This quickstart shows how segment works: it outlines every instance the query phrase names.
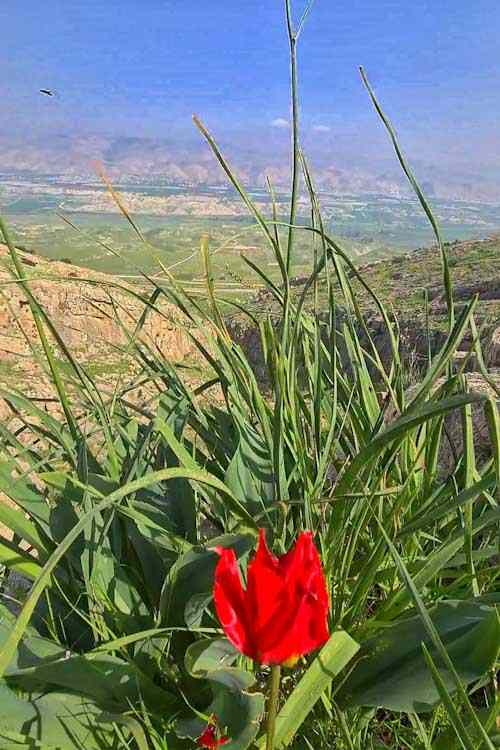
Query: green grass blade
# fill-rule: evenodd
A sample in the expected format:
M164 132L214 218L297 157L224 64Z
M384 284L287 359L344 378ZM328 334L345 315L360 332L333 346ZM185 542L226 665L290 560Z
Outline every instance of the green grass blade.
M442 240L440 230L431 208L412 171L402 152L396 133L391 123L385 114L369 82L364 69L360 66L360 71L363 82L369 94L376 111L384 125L389 135L399 162L425 213L433 229L440 252L443 269L443 283L445 291L448 310L448 314L449 330L452 330L454 323L454 311L453 290L448 259Z
M449 719L464 750L477 750L475 743L469 735L463 722L448 691L439 671L436 666L425 644L422 642L421 646L428 666L437 689L444 706L445 706Z

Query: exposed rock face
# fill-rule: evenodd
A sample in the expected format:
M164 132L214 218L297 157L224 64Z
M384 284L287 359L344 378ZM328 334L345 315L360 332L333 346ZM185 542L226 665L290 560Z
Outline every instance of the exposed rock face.
M58 262L49 263L39 258L20 253L32 291L68 346L79 348L88 360L93 354L100 354L105 345L123 345L128 341L119 323L132 331L143 309L143 305L127 293L127 289L134 290L120 282L123 292L114 288L114 279L106 275ZM20 285L11 283L0 299L0 355L3 361L30 353L28 341L34 343L37 339L34 321L30 309ZM148 317L143 333L150 344L155 343L165 356L183 359L192 349L188 336L182 333L178 325L184 323L178 310L167 303L161 303L162 316L153 311ZM4 246L0 246L0 279L4 284L10 278L6 269L7 254ZM112 292L118 315L117 320L109 294Z
M428 342L426 331L414 323L403 319L400 324L400 344L399 353L401 357L414 372L417 379L427 360ZM266 374L259 329L247 324L237 316L228 322L228 328L233 339L241 345L259 379L265 379ZM391 341L385 323L381 317L372 316L367 318L367 324L373 342L386 369L390 368L392 357ZM490 332L486 331L482 333L482 348L486 366L494 371L500 368L500 327ZM459 344L459 348L454 357L457 368L466 360L466 372L474 372L479 370L476 354L470 352L473 343L471 337L466 334L464 338ZM442 347L446 339L445 330L434 330L431 334L431 350L435 353ZM369 343L363 331L359 327L358 332L361 341L369 350ZM347 356L343 349L341 338L338 339L340 357ZM342 322L342 312L339 307L337 311L337 321ZM280 320L276 319L277 326Z
M461 455L463 448L461 412L457 410L446 418L445 423L446 438L443 442L440 458L440 468L442 473L448 473L456 465L456 457ZM472 414L475 452L478 465L483 464L491 455L491 439L488 422L485 413L484 408L481 404L472 406ZM485 395L500 403L498 396L500 389L500 373L491 373L490 378L498 391L488 383L480 373L472 372L465 374L468 393ZM436 388L442 383L438 382Z
M487 359L487 363L490 368L496 368L500 369L500 325L492 332L490 343L486 353Z
M126 332L132 333L145 307L128 290L138 292L138 288L128 287L120 282L121 289L116 288L113 277L58 262L52 262L24 253L19 253L32 291L54 325L64 343L81 363L85 364L96 378L107 378L108 382L124 362L121 351L128 343ZM31 391L36 385L37 395L44 395L45 388L41 372L33 355L32 347L39 348L39 339L32 313L21 286L13 282L9 273L10 261L6 248L0 245L0 282L3 286L0 298L0 381L13 383ZM195 355L195 348L186 331L187 322L176 308L166 302L159 302L160 312L153 311L149 313L139 337L158 353L170 361L178 362Z
M350 279L371 336L384 363L390 366L392 357L390 337L377 305L357 279L358 272L384 305L391 318L393 310L398 320L400 336L400 356L410 364L416 375L424 369L430 344L431 352L437 352L446 340L448 327L446 298L443 285L443 269L439 250L436 246L419 249L405 255L382 259L359 265L355 271L349 268L345 272ZM500 334L494 330L500 325L500 277L498 271L500 256L500 236L494 235L480 240L457 241L447 244L447 255L452 277L456 319L466 304L478 294L479 299L474 315L477 328L480 333L483 355L488 366L494 368L498 367ZM250 330L246 319L236 314L230 324L235 336L249 354L250 360L259 366L259 345L254 332ZM279 324L280 310L270 291L265 289L260 291L252 301L253 309L263 317L269 315ZM343 296L333 270L330 277L334 295L338 301L337 319L340 326L345 317L342 310ZM290 280L293 301L298 301L308 280L308 276L297 276ZM460 353L456 359L463 361L467 357L473 343L470 329L459 344ZM328 309L325 285L319 280L319 311ZM305 309L313 310L313 297L311 287L305 299ZM478 370L478 364L472 356L467 358L466 370ZM363 343L368 344L360 325L358 332ZM427 308L424 293L429 301Z

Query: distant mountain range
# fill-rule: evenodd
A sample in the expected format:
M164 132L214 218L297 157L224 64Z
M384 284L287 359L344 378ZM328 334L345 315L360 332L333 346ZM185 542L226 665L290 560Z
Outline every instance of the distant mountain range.
M48 174L77 181L85 181L96 176L95 161L102 162L115 181L128 183L159 181L170 184L188 186L227 185L227 178L208 147L202 143L183 145L166 140L148 138L94 135L83 136L63 134L30 141L14 139L0 136L0 173L21 175L30 178ZM310 148L311 160L317 188L339 194L375 193L403 197L409 195L409 189L405 178L396 162L358 163L356 159L337 158L320 153ZM500 203L500 172L486 175L480 168L473 174L460 169L418 163L414 166L427 195L440 198ZM252 148L252 144L247 144L243 149L230 143L226 144L225 152L243 182L251 186L263 186L268 175L277 188L286 188L289 183L289 163L285 138L280 145L267 144L267 148Z

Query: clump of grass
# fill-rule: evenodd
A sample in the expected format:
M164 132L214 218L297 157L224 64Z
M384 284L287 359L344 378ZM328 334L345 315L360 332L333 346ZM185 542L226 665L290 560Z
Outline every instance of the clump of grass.
M392 140L402 166L437 234L448 313L447 337L411 394L405 389L412 375L401 355L398 322L325 228L298 128L297 43L305 17L294 28L289 0L286 7L292 66L293 142L292 202L285 238L277 229L277 217L262 216L201 120L196 124L262 232L282 278L278 284L248 257L245 262L275 300L280 316L258 320L244 306L237 307L259 330L265 376L259 381L241 346L230 337L213 276L209 243L203 238L200 256L206 279L208 304L202 304L165 268L166 283L144 273L149 293L129 292L143 302L143 313L127 338L147 401L134 406L127 383L108 395L99 388L93 369L84 367L67 347L31 291L5 226L0 225L13 260L13 273L32 310L60 406L58 418L46 412L19 390L1 390L13 419L1 427L0 488L18 507L0 506L0 520L14 532L12 540L0 541L0 559L9 570L23 573L33 584L16 621L3 606L0 627L0 734L5 744L98 748L191 748L207 717L215 712L232 737L227 750L264 747L262 685L268 673L228 650L213 613L212 588L216 544L233 545L245 565L259 526L265 527L277 553L287 550L300 529L313 529L321 553L331 595L331 639L320 654L307 660L285 683L286 702L278 714L276 747L313 748L494 748L498 697L493 676L500 640L497 612L500 428L494 399L467 391L466 380L453 367L453 355L466 333L475 331L475 297L456 312L449 265L432 211L402 154L393 129L363 74L372 100ZM164 298L175 305L189 323L185 328L209 374L196 386L139 335L152 309L161 316ZM311 239L312 270L298 300L291 295L294 238L300 231ZM446 417L459 415L464 449L444 477L440 467ZM391 341L389 362L383 362L361 305L370 296ZM484 411L490 438L490 454L480 463L474 449L472 407ZM297 227L293 212L301 173L310 199L311 223ZM328 303L319 315L317 289L321 279ZM143 236L122 202L116 202L138 236ZM312 311L304 305L310 289L316 299Z

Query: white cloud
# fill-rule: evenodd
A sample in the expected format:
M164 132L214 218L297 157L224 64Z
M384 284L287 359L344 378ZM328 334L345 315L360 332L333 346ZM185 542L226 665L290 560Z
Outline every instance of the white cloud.
M312 128L314 132L322 133L326 133L331 131L331 130L330 126L318 124L320 125L316 125Z
M281 128L288 128L289 126L289 121L283 118L275 118L270 123L272 127Z

